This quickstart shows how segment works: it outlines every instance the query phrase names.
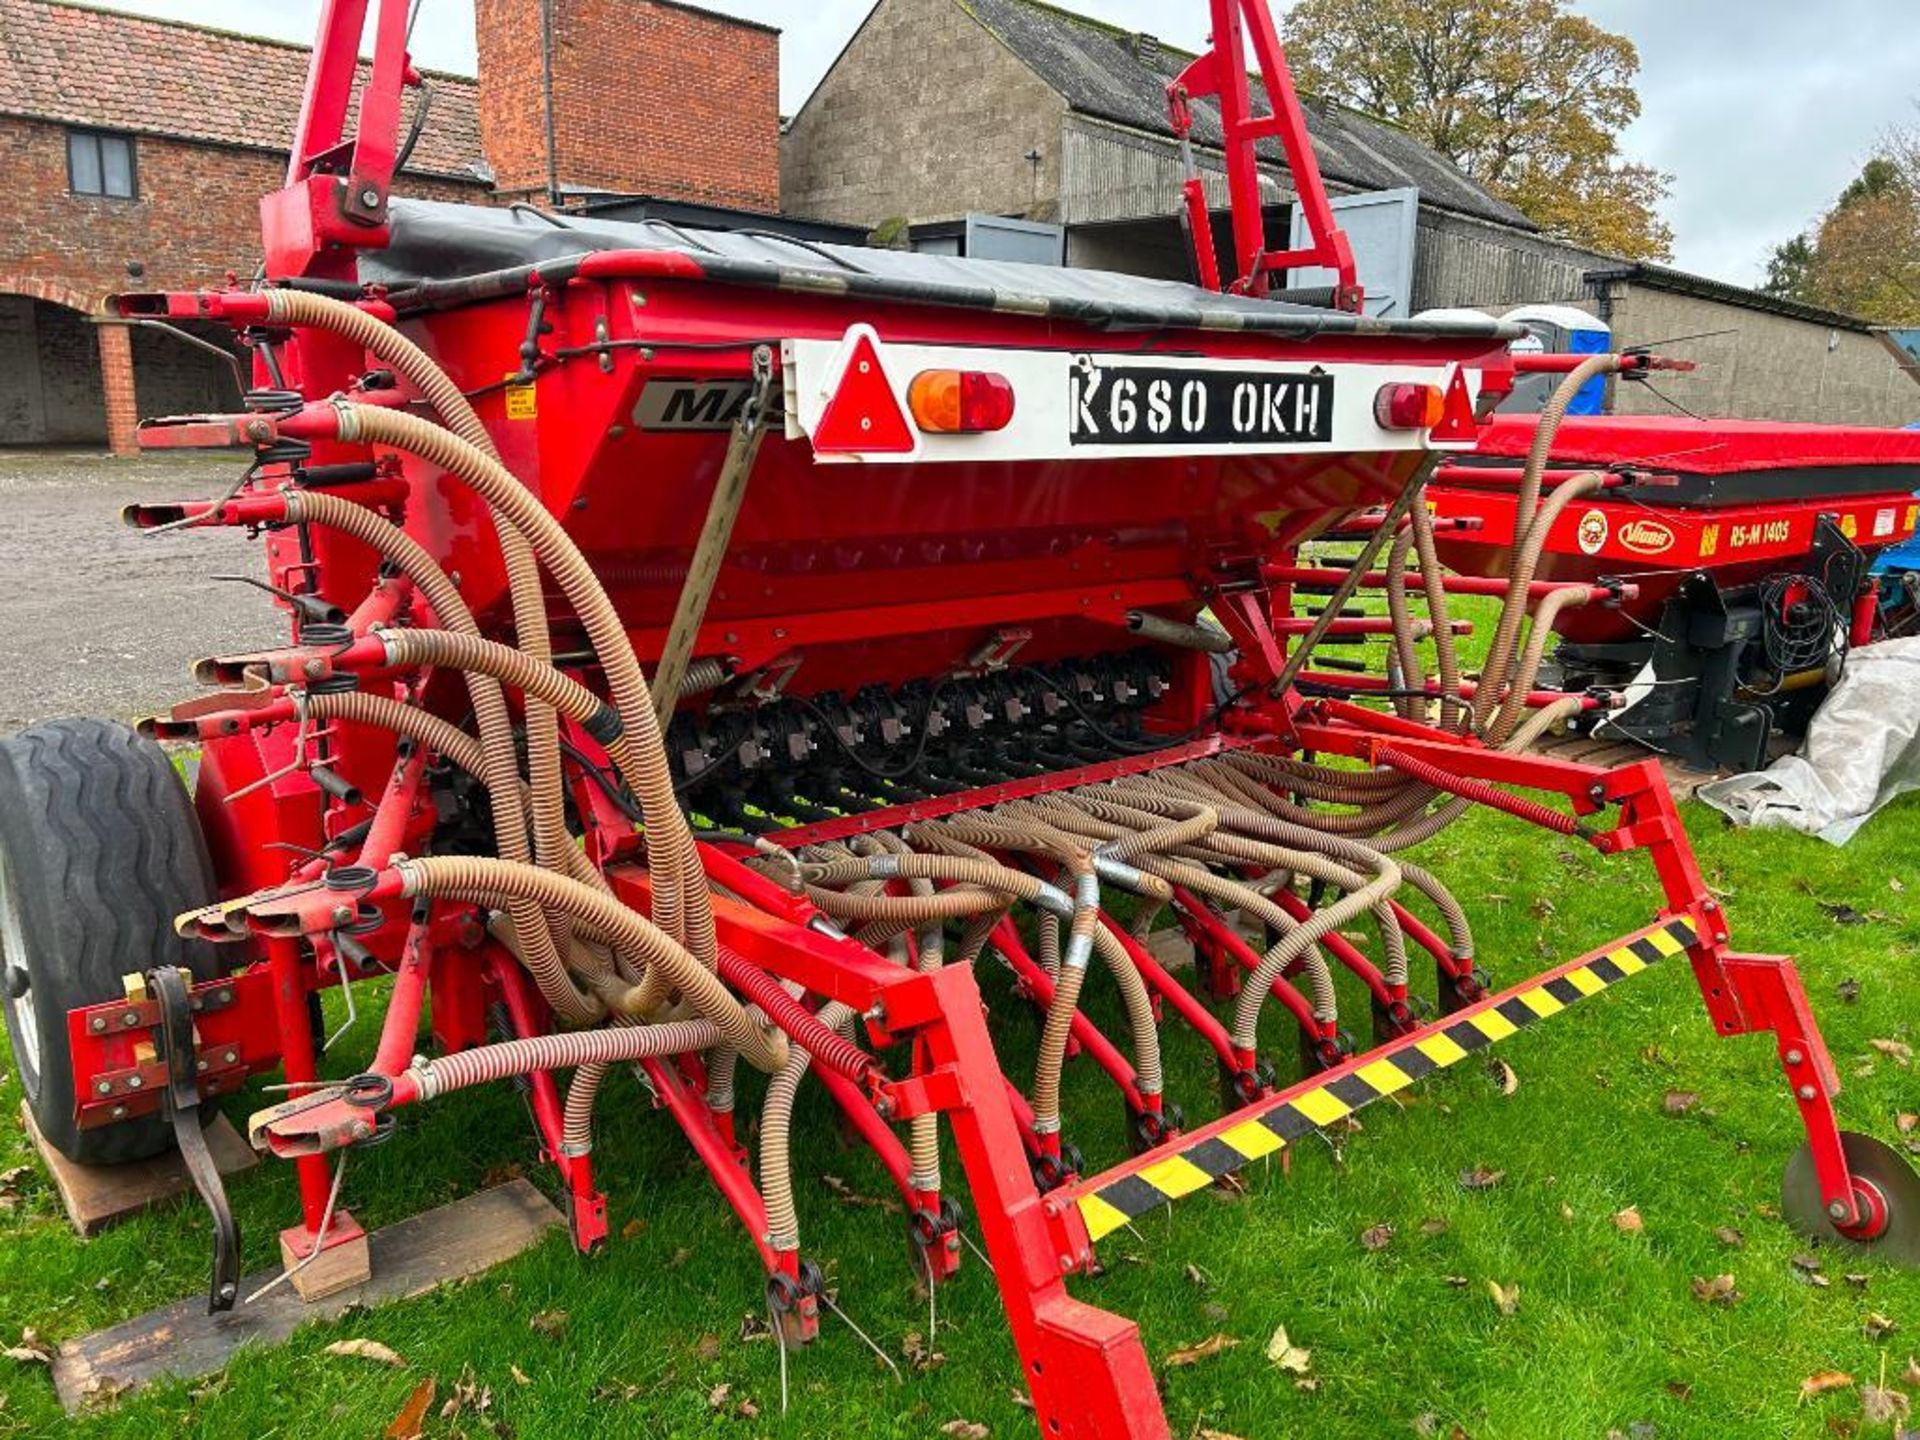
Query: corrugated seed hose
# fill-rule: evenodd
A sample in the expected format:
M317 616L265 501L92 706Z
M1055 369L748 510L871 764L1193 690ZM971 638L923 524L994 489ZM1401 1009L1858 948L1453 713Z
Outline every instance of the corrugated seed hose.
M537 498L490 455L427 421L397 411L337 403L341 439L399 449L439 466L468 485L525 535L572 606L598 656L631 748L635 773L630 778L646 824L649 862L657 877L653 895L655 920L668 934L680 938L701 965L711 970L716 958L713 916L705 879L685 816L679 808L658 724L643 675L620 616L571 538ZM645 984L655 989L656 972L648 973Z
M282 288L266 291L268 318L274 323L323 329L363 348L416 388L453 434L498 464L501 458L490 435L456 382L419 346L392 325L350 303L308 291ZM571 844L566 830L563 774L558 750L558 727L551 709L529 696L524 705L534 842L541 864L558 870L561 850ZM534 556L521 529L502 520L498 506L491 506L508 583L517 642L536 661L552 659L544 594ZM556 930L556 942L564 944L563 921Z
M446 631L478 642L479 626L451 580L430 553L398 527L366 507L320 491L290 491L285 498L288 519L320 525L364 543L412 583ZM527 839L529 806L521 791L519 764L508 707L499 680L476 669L467 670L465 677L480 736L480 765L470 768L487 786L498 851L503 859L522 863L532 858ZM557 936L540 934L550 927L536 904L516 899L512 912L516 933L524 937L522 957L542 993L559 1018L574 1025L592 1024L603 1016L603 1008L579 993L566 977Z
M699 1014L712 1021L755 1067L772 1074L784 1064L788 1048L784 1035L764 1031L750 1020L743 1005L716 976L655 924L608 896L580 882L547 871L485 857L435 856L399 861L396 866L405 879L404 893L493 906L520 895L579 918L605 937L646 956L648 977L660 976L663 988L677 989Z

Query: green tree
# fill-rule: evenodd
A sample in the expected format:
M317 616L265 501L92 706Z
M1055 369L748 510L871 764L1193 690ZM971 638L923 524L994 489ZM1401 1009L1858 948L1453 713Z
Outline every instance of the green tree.
M1809 231L1778 246L1770 259L1766 291L1883 324L1920 324L1920 130L1889 131L1857 177L1843 189L1832 208Z
M1464 173L1555 235L1595 249L1633 259L1666 259L1671 253L1672 232L1657 213L1672 177L1648 166L1623 161L1617 135L1639 115L1637 51L1630 41L1568 11L1566 0L1301 0L1285 18L1285 44L1301 89L1393 122L1452 160Z
M1808 275L1815 257L1814 245L1810 235L1802 233L1775 247L1768 261L1767 277L1760 287L1765 293L1783 298L1805 300Z

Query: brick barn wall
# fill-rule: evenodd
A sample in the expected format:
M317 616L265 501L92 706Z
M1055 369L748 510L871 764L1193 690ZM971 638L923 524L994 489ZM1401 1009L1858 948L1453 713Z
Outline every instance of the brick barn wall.
M0 210L0 444L97 443L107 438L109 413L124 438L137 414L176 413L232 404L234 385L221 363L165 335L137 331L125 341L105 335L85 319L118 290L217 287L229 270L250 278L260 254L258 200L283 182L285 158L270 152L202 145L143 135L135 139L138 198L130 200L74 195L68 189L65 126L54 123L0 117L0 174L9 177L9 199ZM397 193L428 198L485 202L489 194L479 186L407 176ZM136 374L131 386L102 379L101 345L113 356L129 354Z
M268 152L208 146L143 135L136 139L137 199L128 200L72 195L67 188L66 128L58 124L0 117L0 173L9 177L8 203L0 209L0 292L14 289L8 277L33 277L98 303L111 293L132 288L177 288L216 284L228 268L250 277L260 254L258 204L260 197L282 184L285 157ZM485 199L481 187L409 177L396 190L400 194L442 199ZM134 262L145 268L136 280L127 269Z
M546 0L551 6L556 169L562 188L600 189L768 211L779 208L778 36L774 32L660 0ZM482 135L500 190L520 196L544 194L548 181L539 0L476 0Z

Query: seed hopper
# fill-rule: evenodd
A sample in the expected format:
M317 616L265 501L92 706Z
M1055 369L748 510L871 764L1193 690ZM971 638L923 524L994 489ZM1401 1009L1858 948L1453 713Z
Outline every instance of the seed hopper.
M142 529L256 531L290 632L282 648L200 661L204 693L130 733L68 721L9 740L8 914L49 903L22 837L87 852L73 826L159 837L95 848L136 878L92 877L130 927L88 909L7 948L15 1042L32 1025L36 1117L75 1154L123 1158L177 1140L216 1222L212 1306L236 1301L238 1241L200 1132L206 1114L250 1076L278 1069L291 1089L247 1122L254 1146L294 1171L301 1209L281 1240L289 1271L366 1242L336 1181L344 1153L388 1137L398 1110L519 1076L579 1248L608 1243L605 1191L636 1180L595 1166L596 1124L676 1124L738 1220L785 1347L813 1337L823 1297L790 1176L794 1097L817 1084L894 1179L920 1279L943 1284L980 1237L1043 1434L1111 1438L1168 1434L1137 1327L1098 1306L1095 1247L1115 1230L1649 969L1690 968L1717 1033L1770 1035L1809 1138L1787 1167L1787 1213L1811 1234L1904 1261L1916 1256L1916 1180L1891 1149L1837 1127L1837 1078L1791 959L1739 951L1653 763L1604 770L1526 753L1584 702L1537 692L1520 628L1570 581L1464 582L1442 573L1424 485L1474 444L1473 395L1500 382L1507 327L1365 319L1264 4L1212 0L1214 45L1171 92L1176 124L1201 100L1221 106L1237 227L1225 288L405 202L390 196L407 7L383 3L355 135L342 129L363 2L328 6L288 184L264 203L264 284L123 299L127 314L227 321L253 350L257 386L242 413L151 421L145 443L238 450L226 494L128 512ZM1479 954L1464 908L1412 847L1474 807L1556 844L1651 857L1645 924L1526 975L1527 961ZM1450 593L1487 588L1510 599L1477 691L1446 661L1431 711L1370 708L1304 682L1322 645L1381 623L1347 613L1354 586L1392 548L1451 656ZM329 986L390 974L376 1057L362 1074L324 1074L309 999ZM1254 147L1283 143L1314 239L1297 254L1265 250ZM1066 1064L1098 1067L1128 1119L1124 1149L1083 1154L1059 1084ZM1304 600L1296 549L1374 509L1356 566ZM1160 1047L1179 1033L1217 1061L1218 1095L1166 1093ZM91 773L140 778L139 814L114 821L88 808L69 760L85 751ZM640 1066L664 1116L594 1115L596 1089L616 1065ZM1037 1017L984 1013L975 965L1006 964ZM198 741L203 758L190 810L145 737ZM1320 308L1283 295L1278 277L1306 265L1341 277ZM1003 1068L995 1030L1038 1024L1033 1068ZM1113 987L1125 1024L1106 1034L1077 1003L1086 986ZM1171 969L1155 937L1171 923L1192 941L1194 970ZM1243 74L1259 67L1273 111L1255 113Z

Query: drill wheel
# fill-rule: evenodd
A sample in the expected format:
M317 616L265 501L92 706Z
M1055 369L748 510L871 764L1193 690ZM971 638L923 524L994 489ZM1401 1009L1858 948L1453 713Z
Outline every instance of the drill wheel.
M1794 1228L1811 1238L1907 1268L1920 1268L1920 1176L1900 1153L1882 1141L1866 1135L1842 1131L1839 1138L1873 1233L1850 1233L1835 1226L1823 1203L1810 1145L1802 1147L1789 1161L1783 1183L1783 1214Z

